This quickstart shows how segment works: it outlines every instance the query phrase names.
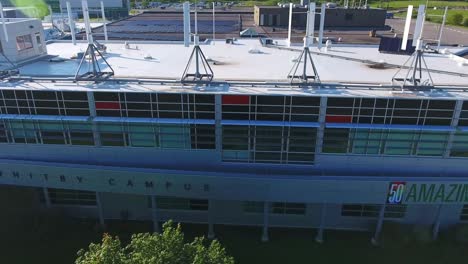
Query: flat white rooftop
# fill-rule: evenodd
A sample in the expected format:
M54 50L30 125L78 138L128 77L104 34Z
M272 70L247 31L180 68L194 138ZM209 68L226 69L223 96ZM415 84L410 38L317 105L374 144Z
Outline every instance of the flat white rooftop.
M388 64L402 65L410 56L383 54L379 53L376 46L333 46L331 50L315 54L318 50L314 46L311 50L322 82L321 87L310 87L290 86L286 76L293 65L293 61L300 53L301 47L293 47L292 50L266 47L262 47L258 40L244 39L233 45L218 41L214 44L203 44L201 47L205 55L217 64L211 64L217 82L207 86L203 84L183 84L179 82L194 46L187 48L179 43L130 43L131 49L125 49L124 43L106 43L107 49L106 57L116 74L115 79L127 78L133 81L72 82L73 78L64 79L59 76L68 77L74 76L80 60L68 59L78 52L85 51L87 43L80 43L75 46L68 42L56 42L48 45L49 54L67 59L63 62L50 62L48 57L24 65L20 68L21 76L38 76L33 81L26 78L0 82L0 89L62 90L81 91L161 92L166 93L219 93L226 94L319 96L354 97L460 99L468 100L468 77L459 76L468 73L468 66L461 66L460 62L448 55L427 54L426 59L430 69L445 71L449 73L432 73L432 77L438 89L414 90L401 92L399 86L391 86L391 80L398 68L374 69L367 65L384 60ZM248 53L251 48L261 50L261 54ZM154 59L144 59L148 54Z
M275 47L262 47L258 39L239 39L236 44L226 44L222 41L200 45L206 57L216 63L210 65L214 72L215 80L274 81L286 82L288 73L294 64L293 60L299 56L300 46L292 47L292 51ZM334 45L327 51L320 52L315 46L311 48L313 58L322 82L357 83L391 84L392 78L398 69L394 67L388 67L384 69L371 69L368 64L383 62L393 65L403 65L409 57L408 55L397 55L380 53L377 46L364 46ZM134 43L130 43L130 49L125 49L123 42L119 43L106 43L107 49L106 58L115 71L116 77L180 79L194 46L184 47L182 43ZM61 62L51 62L47 60L37 61L20 68L21 75L52 76L69 76L74 75L79 63L77 59L70 59L73 55L86 50L87 43L80 43L75 46L68 42L56 42L47 45L48 53L68 60ZM453 59L454 55L426 54L425 58L429 69L442 71L451 73L431 73L435 85L468 85L468 63L463 66L459 61ZM260 54L250 53L251 49L260 50ZM281 40L277 46L284 48ZM149 55L154 59L145 59ZM457 74L466 74L463 77ZM308 71L313 72L310 67Z

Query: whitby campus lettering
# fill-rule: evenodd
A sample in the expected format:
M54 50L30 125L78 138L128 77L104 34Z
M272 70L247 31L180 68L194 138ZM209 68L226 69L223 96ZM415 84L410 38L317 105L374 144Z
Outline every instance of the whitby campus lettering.
M194 190L205 192L210 192L210 184L190 183L177 183L167 180L153 181L155 180L136 181L133 179L118 179L111 177L106 178L102 178L102 181L109 186L116 186L130 188L144 187L146 189L164 189L167 191L177 188L188 192ZM39 174L31 173L21 173L17 171L12 171L8 174L5 172L0 170L0 179L3 177L11 177L15 179L32 180L40 180L52 183L58 183L91 184L85 176L67 176L62 174L58 175L51 175L43 173Z
M451 184L437 183L426 184L428 183L414 183L407 186L406 182L390 182L387 199L387 203L391 204L412 203L468 203L468 183L464 184L456 183Z

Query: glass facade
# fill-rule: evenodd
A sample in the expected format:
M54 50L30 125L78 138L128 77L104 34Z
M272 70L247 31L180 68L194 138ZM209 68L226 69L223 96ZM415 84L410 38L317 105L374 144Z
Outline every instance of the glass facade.
M291 163L306 163L311 164L314 160L316 137L316 128L298 127L253 126L230 125L228 126L223 126L223 161L242 162Z
M207 211L209 207L209 202L205 199L193 199L173 197L157 196L156 199L156 205L158 209L167 210L188 210L203 211ZM151 197L148 197L148 208L152 208Z
M47 91L0 90L0 143L79 145L114 147L138 147L170 149L200 149L215 150L218 145L224 162L298 164L313 165L317 154L387 155L392 156L468 157L468 102L463 102L457 128L454 120L456 101L452 100L357 98L340 98L330 97L323 101L317 96L241 95L220 95L220 106L215 104L215 94L110 92ZM324 120L323 141L318 143L322 146L316 149L317 139L322 137L319 120ZM95 110L97 117L89 118ZM216 107L220 113L216 118Z
M324 134L323 149L323 153L348 154L373 155L395 155L418 156L443 156L446 149L449 136L449 132L431 131L424 131L420 130L416 131L382 129L359 129L337 128L326 128Z
M341 210L341 216L352 217L362 217L377 218L382 207L382 205L376 204L343 204ZM395 205L385 205L384 214L384 218L404 218L407 210L407 205Z
M449 126L453 117L456 102L453 100L433 100L411 99L392 99L358 98L328 98L327 106L326 121L332 123L350 123L373 124L411 125L426 125Z
M194 149L215 149L215 134L213 125L191 125L130 123L98 122L96 126L96 130L102 146L152 147L157 148ZM92 124L88 122L64 121L24 120L2 120L0 123L0 142L8 143L79 145L95 145Z

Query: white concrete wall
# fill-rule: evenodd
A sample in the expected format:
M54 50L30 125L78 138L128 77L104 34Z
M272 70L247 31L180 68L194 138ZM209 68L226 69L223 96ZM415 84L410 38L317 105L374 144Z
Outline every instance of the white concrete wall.
M8 37L8 43L6 40L4 32L3 27L0 27L0 40L5 56L7 56L9 60L13 62L17 62L33 58L47 53L47 51L43 29L41 21L34 19L7 19L7 24L6 25ZM16 37L24 35L30 35L33 43L33 48L28 49L19 51L17 49ZM39 33L41 37L41 43L36 42L36 33ZM0 62L4 62L6 61L4 57L0 55Z
M102 0L104 2L104 6L107 7L124 7L123 3L127 1L125 0ZM92 0L88 0L88 4L89 8L100 8L101 6L100 4L101 0ZM72 8L81 8L82 4L81 0L68 0L70 3ZM66 8L66 4L67 0L62 0L61 2L62 8Z

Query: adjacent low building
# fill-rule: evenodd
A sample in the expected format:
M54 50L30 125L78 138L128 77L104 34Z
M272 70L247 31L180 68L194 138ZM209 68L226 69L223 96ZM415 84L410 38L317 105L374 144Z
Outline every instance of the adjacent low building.
M382 28L385 26L386 10L382 9L363 9L341 8L326 8L325 22L324 26L327 28ZM256 25L261 26L283 27L288 26L289 16L289 7L273 6L254 6L254 20ZM301 7L293 7L292 25L295 27L305 27L307 18L307 8ZM315 26L318 28L320 20L319 9L316 10Z
M5 63L10 66L8 61L16 63L35 58L46 55L47 51L42 24L40 20L27 18L7 18L5 21L5 27L0 27L0 50L3 54L0 58L0 62Z

